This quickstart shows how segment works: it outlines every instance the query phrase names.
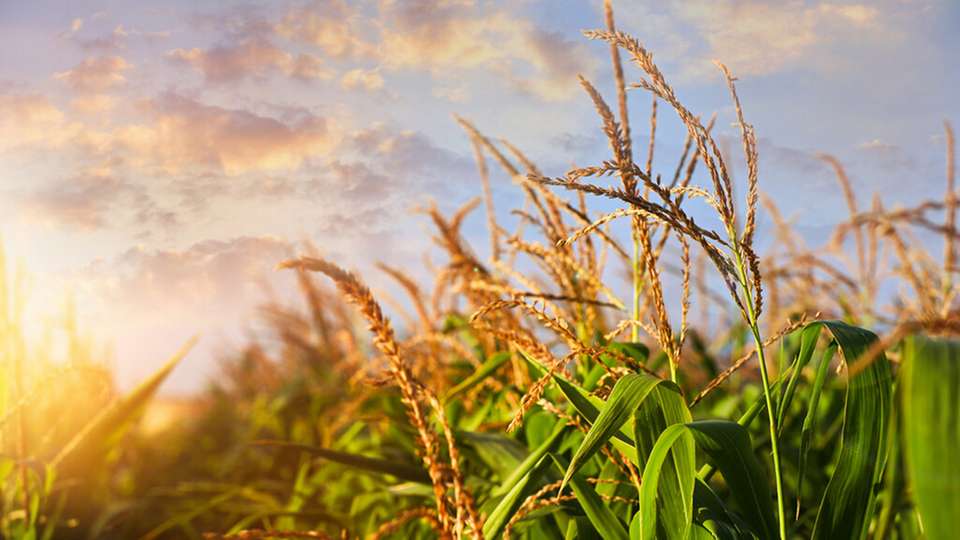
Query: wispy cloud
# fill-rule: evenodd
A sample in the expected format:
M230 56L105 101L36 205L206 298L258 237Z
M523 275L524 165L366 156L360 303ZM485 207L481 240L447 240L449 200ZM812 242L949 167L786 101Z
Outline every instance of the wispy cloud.
M319 57L306 53L294 55L276 46L265 38L251 38L240 43L217 46L209 49L194 48L188 49L177 48L169 52L167 56L171 61L191 66L204 75L206 81L213 84L222 84L248 79L264 79L273 74L280 73L300 80L329 79L333 77L333 73Z
M201 169L232 175L253 171L294 170L312 156L326 154L337 144L340 136L334 121L307 113L292 121L286 121L240 109L232 109L209 105L169 91L145 103L142 110L151 123L122 126L113 132L114 148L125 151L134 163L172 173Z
M121 86L126 83L125 72L133 67L130 63L120 56L100 56L88 58L71 69L53 74L54 78L63 82L77 92L101 92Z
M37 191L25 194L21 199L21 211L28 220L52 227L63 227L82 230L94 230L109 226L132 227L142 231L155 227L166 228L176 225L176 215L170 211L161 209L144 188L119 178L107 170L93 170L55 182Z

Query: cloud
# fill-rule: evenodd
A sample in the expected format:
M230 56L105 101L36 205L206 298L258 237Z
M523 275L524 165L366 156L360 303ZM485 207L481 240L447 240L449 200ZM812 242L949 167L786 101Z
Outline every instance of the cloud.
M374 92L382 89L384 85L384 79L377 70L372 70L354 69L345 73L341 78L341 85L344 89L351 90L362 89L370 92Z
M424 134L416 131L392 129L385 124L379 123L351 134L348 146L362 156L375 161L383 170L402 175L419 175L444 177L448 178L473 171L473 164L471 160L449 150L439 147Z
M189 65L203 74L207 82L215 84L234 82L250 78L255 79L263 79L274 73L281 73L303 81L332 78L333 72L325 66L321 58L308 54L293 55L276 46L264 37L249 38L240 43L217 46L209 49L175 49L169 52L167 57L174 62Z
M255 308L266 299L265 290L268 284L286 291L285 296L292 297L293 275L274 271L276 264L294 254L295 250L286 240L271 236L242 236L223 240L204 240L176 249L151 249L139 246L112 257L95 261L74 275L79 297L87 308L85 316L89 324L114 339L118 360L118 376L123 384L135 383L157 369L165 357L192 336L201 335L201 346L192 352L174 376L171 385L181 389L195 390L205 384L204 374L214 374L216 363L211 360L224 338L241 339L244 327L250 323L256 312Z
M326 56L339 59L346 58L365 58L373 55L376 47L362 37L370 33L372 26L362 19L353 7L343 0L318 1L289 10L273 28L277 34L290 40L315 46L321 49Z
M857 150L865 159L865 164L887 173L900 173L917 169L917 162L901 146L876 138L857 145Z
M168 92L146 103L143 111L150 122L124 126L113 131L114 149L125 150L134 165L152 166L166 173L210 171L231 175L257 171L288 171L298 169L309 157L326 155L337 145L340 136L335 121L305 113L294 119L286 121L240 109L231 109L208 105L177 94Z
M323 60L316 56L306 53L302 53L294 57L291 62L285 65L283 69L286 74L291 77L305 82L312 80L327 80L333 78L335 74L333 70L327 67Z
M900 38L899 24L890 22L900 7L893 2L883 2L879 4L757 0L674 0L654 9L639 3L626 4L618 10L619 26L638 37L663 58L677 63L682 79L699 79L718 76L713 60L724 62L736 75L768 75L797 66L826 70L845 57L830 53L838 44L861 45L865 42L894 41Z
M101 167L73 176L21 197L19 203L21 213L30 221L53 227L63 227L75 230L90 231L122 223L138 227L158 225L164 228L175 225L177 221L175 214L160 208L143 187L134 185L115 176L108 167Z
M559 34L540 31L528 20L514 12L468 1L438 0L383 0L374 11L364 11L342 0L314 2L291 9L272 27L276 34L292 41L317 47L328 57L346 61L377 60L383 69L394 71L411 70L429 72L440 88L437 92L453 101L463 101L467 92L451 88L447 81L460 82L464 73L472 71L496 74L517 90L550 100L565 100L577 92L576 77L577 72L592 72L596 63L582 42L560 38ZM371 72L354 69L343 76L342 83L350 89L379 87L382 77Z
M852 32L874 25L878 16L876 8L861 4L837 5L826 3L814 5L793 1L785 3L753 0L745 2L725 1L698 1L679 4L678 14L686 21L694 25L707 43L709 56L722 60L737 73L745 75L771 73L806 59L816 46L839 36L839 31Z
M426 69L438 80L451 79L466 70L482 69L498 73L516 88L548 100L562 100L576 94L576 76L578 72L591 73L596 63L581 42L563 39L560 35L539 30L529 21L513 13L479 7L470 2L454 2L438 0L417 0L406 2L386 2L381 10L382 62L393 69Z
M69 39L82 29L84 22L83 18L74 18L71 22L69 29L65 30L58 34L58 37L62 39Z
M96 38L82 39L77 39L77 43L81 49L89 51L106 52L112 52L125 49L127 39L130 34L122 25L117 25L110 33Z
M212 316L221 316L248 298L250 293L256 292L258 279L273 272L276 264L293 253L291 245L285 240L270 236L257 237L242 237L225 240L208 240L192 244L183 250L150 250L140 247L129 249L114 259L97 261L85 270L94 285L106 300L121 307L121 314L154 313L167 311L180 314L191 313Z
M558 32L547 32L539 30L531 30L525 37L526 45L531 52L525 59L534 68L532 74L526 77L519 77L512 73L510 77L518 89L542 98L553 101L563 100L571 96L576 90L575 75L581 72L589 74L593 67L593 59L588 56L580 42L566 39Z
M61 143L77 126L71 124L64 113L44 96L33 94L0 94L0 151L15 148L29 147L39 144L52 146Z
M75 98L70 102L71 108L82 114L91 115L96 115L108 112L113 109L116 103L114 98L105 94L91 94L89 95L82 95Z
M38 221L47 225L62 225L87 230L99 228L105 225L105 219L112 204L127 190L128 186L116 177L101 174L73 177L42 190L25 196L21 204L22 210L31 221Z
M126 79L123 73L133 67L123 58L119 56L103 56L88 58L70 70L56 73L53 78L62 81L76 91L81 92L102 92L125 84Z
M439 84L433 87L432 92L434 96L448 101L452 103L466 103L470 98L470 93L466 84Z

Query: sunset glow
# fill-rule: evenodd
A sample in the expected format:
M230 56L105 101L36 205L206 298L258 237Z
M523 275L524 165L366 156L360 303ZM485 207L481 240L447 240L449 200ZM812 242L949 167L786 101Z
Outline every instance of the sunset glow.
M302 446L408 462L418 498L407 533L498 537L515 525L521 537L574 537L600 509L531 525L516 505L489 519L509 471L476 465L488 433L513 433L501 451L519 459L542 444L561 454L581 444L572 434L559 451L545 441L570 387L553 388L558 372L590 390L594 406L611 397L626 372L661 377L680 392L675 424L712 417L744 421L767 473L777 516L758 537L801 537L840 521L886 532L903 501L887 493L884 518L821 516L807 491L823 492L835 465L820 447L806 463L811 428L792 390L828 372L796 360L819 343L817 319L834 319L879 334L894 363L853 365L852 353L874 341L825 322L842 377L909 377L911 359L953 354L910 335L953 335L958 295L954 128L960 124L960 3L943 0L824 1L820 0L523 1L469 0L164 1L40 0L0 3L0 353L11 371L0 392L0 448L17 457L0 476L12 486L0 532L36 530L54 495L40 502L27 461L75 472L104 455L103 485L138 486L106 502L188 500L207 489L237 506L184 519L172 503L157 523L106 518L101 522L143 538L210 537L247 528L368 535L398 515L383 500L329 496ZM568 452L532 476L558 466L557 503L584 504L583 488L615 477L631 490L596 489L617 523L638 539L643 450L637 446L630 460L598 462L599 451L622 451L611 432L581 454ZM27 405L60 369L87 373L51 386L84 404L57 424L61 402ZM145 464L151 460L179 465L175 498ZM280 494L254 481L280 469L304 496ZM275 469L241 462L247 445L279 457ZM840 384L823 403L837 417L852 409ZM870 418L885 423L894 394L871 400ZM130 452L88 446L87 437L133 442ZM815 419L820 388L798 391ZM705 396L728 382L729 409ZM658 535L674 524L664 512L658 529L647 520L643 535ZM95 518L69 506L86 535ZM486 506L471 508L461 494L472 488ZM790 389L770 385L796 365ZM472 468L457 477L457 444ZM734 374L760 348L751 376ZM361 474L356 492L382 494ZM408 421L398 436L376 422ZM180 362L175 354L196 335L199 341ZM596 420L575 407L562 413L586 418L585 432ZM816 488L796 484L808 465ZM851 448L841 422L828 429ZM206 454L188 454L197 432ZM678 519L692 536L699 517ZM863 472L879 486L884 468ZM173 434L167 447L143 442ZM677 435L677 448L701 434ZM349 458L320 456L354 468ZM237 483L234 496L216 490Z

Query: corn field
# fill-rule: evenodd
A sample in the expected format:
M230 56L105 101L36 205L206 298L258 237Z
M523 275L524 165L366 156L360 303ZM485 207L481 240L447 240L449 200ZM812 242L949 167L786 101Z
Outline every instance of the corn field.
M736 118L746 175L735 179L728 150L714 136L710 111L690 111L644 45L615 26L614 12L607 1L604 27L583 34L609 47L613 81L578 80L597 117L583 132L602 133L610 146L607 159L550 177L509 142L482 132L470 118L455 118L475 151L478 197L448 216L425 204L422 218L432 226L437 257L429 283L386 261L379 268L407 297L387 308L360 275L323 256L323 246L304 246L303 255L274 263L299 281L300 302L263 307L271 345L253 340L226 361L208 390L158 432L139 429L158 387L189 351L189 343L158 372L127 394L115 390L109 374L95 365L77 332L67 327L69 368L43 369L20 331L17 277L12 271L2 281L0 406L3 538L251 539L255 538L632 539L951 539L960 494L960 333L954 134L946 122L945 194L912 207L889 209L881 197L856 192L837 158L821 156L836 172L835 196L845 201L850 213L820 245L808 246L764 191L756 134L737 92L736 75L718 62ZM676 116L687 129L680 162L667 163L655 155L658 117ZM500 167L513 181L515 227L499 223L488 168ZM469 242L462 225L473 213L485 221L487 237ZM631 126L629 107L650 121ZM651 139L648 148L634 144L638 132ZM63 410L51 425L48 410Z

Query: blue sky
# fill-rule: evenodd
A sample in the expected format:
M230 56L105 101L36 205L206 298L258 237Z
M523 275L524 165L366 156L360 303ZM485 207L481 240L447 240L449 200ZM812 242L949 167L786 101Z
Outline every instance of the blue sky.
M602 159L607 151L591 104L575 82L580 72L613 98L607 48L584 39L579 31L602 25L599 1L383 0L352 2L2 2L0 12L0 228L8 250L32 271L37 311L54 311L66 291L74 291L85 328L112 346L121 382L128 384L146 374L191 333L203 333L202 345L172 380L174 390L195 390L214 369L216 352L242 338L259 303L271 294L286 298L290 285L271 268L309 239L325 254L366 273L375 285L387 286L369 265L378 259L417 269L430 240L426 222L411 209L432 199L449 209L479 193L469 142L451 118L460 113L490 136L508 138L552 174ZM754 124L760 141L761 186L813 241L846 212L830 171L815 155L827 151L842 160L864 199L878 191L887 205L904 204L942 193L944 161L943 119L959 120L960 3L929 0L888 0L869 2L740 1L615 2L618 25L649 47L683 102L702 115L718 112L717 133L738 150L729 97L712 60L724 61L735 74L748 121ZM671 172L684 135L674 116L664 113L659 125L656 167ZM505 176L494 176L495 200L505 223L517 194ZM649 96L632 92L636 147L643 148ZM485 236L479 213L469 225L481 245ZM628 81L640 75L628 66Z

